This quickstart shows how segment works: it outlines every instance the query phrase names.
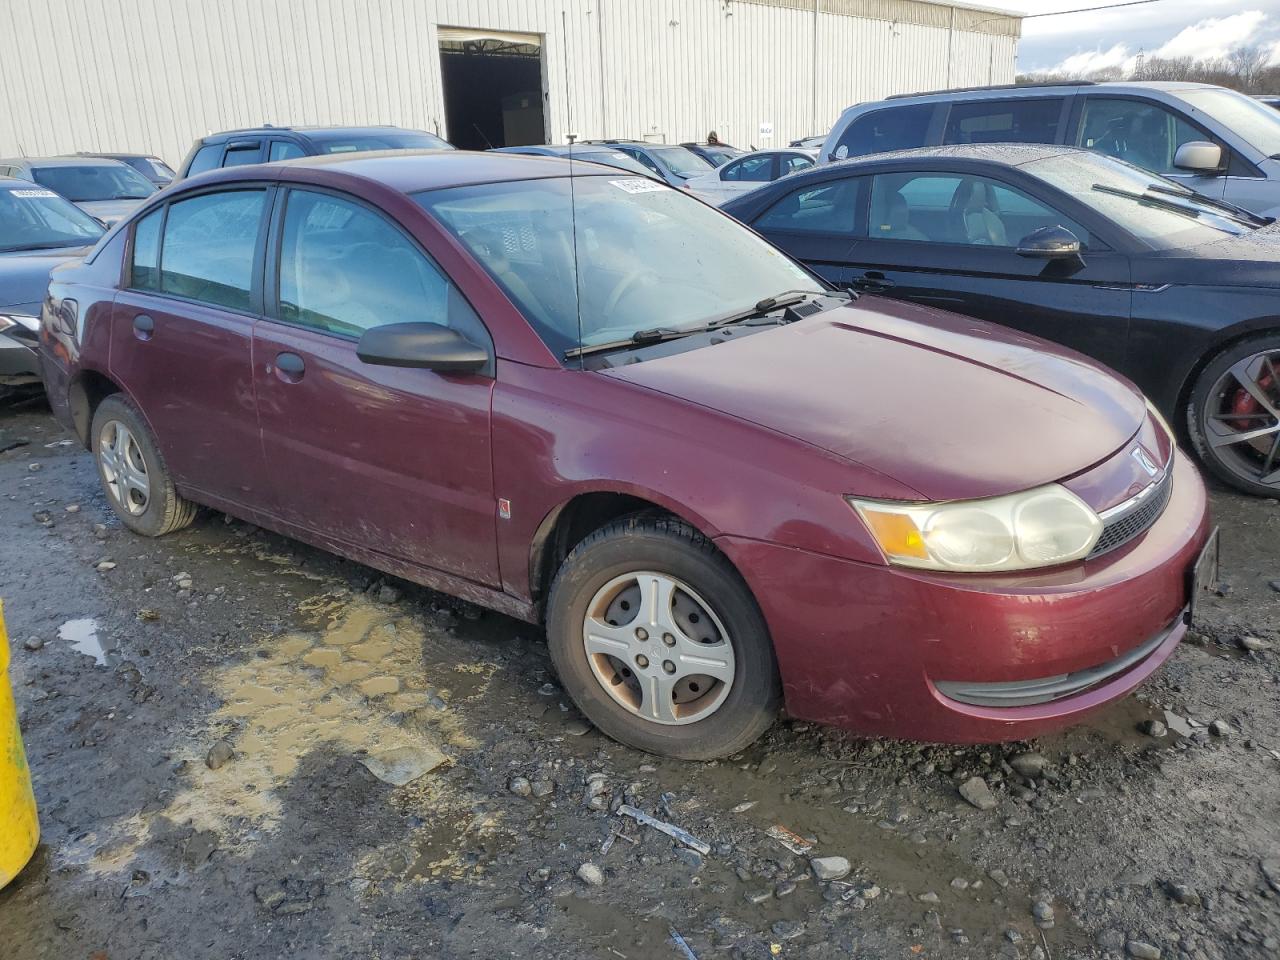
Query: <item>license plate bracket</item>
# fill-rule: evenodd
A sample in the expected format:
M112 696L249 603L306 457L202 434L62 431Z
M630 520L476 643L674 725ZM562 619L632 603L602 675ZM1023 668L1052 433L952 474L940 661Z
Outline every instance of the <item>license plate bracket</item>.
M1219 528L1215 527L1207 540L1190 572L1190 583L1187 620L1189 624L1194 616L1198 603L1204 592L1215 589L1218 583L1219 569Z

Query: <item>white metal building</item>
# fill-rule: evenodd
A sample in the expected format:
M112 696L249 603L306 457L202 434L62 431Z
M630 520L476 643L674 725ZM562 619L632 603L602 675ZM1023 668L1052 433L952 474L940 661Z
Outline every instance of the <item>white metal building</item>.
M393 124L436 132L463 146L501 142L565 142L567 138L628 137L670 142L704 138L709 129L735 145L776 146L826 129L848 104L902 92L1013 81L1019 17L966 3L917 0L38 0L0 0L0 21L23 56L0 56L0 155L43 155L84 150L153 152L176 164L198 135L259 124Z

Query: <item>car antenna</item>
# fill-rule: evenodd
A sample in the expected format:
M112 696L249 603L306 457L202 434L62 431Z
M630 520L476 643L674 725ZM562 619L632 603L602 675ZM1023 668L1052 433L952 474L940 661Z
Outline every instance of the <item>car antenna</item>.
M568 137L569 176L570 190L572 246L575 289L575 305L577 336L578 360L580 369L585 369L585 360L582 352L583 342L581 301L582 297L577 238L576 217L575 161L573 154L575 137ZM573 128L571 106L572 98L568 64L568 58L565 58L564 66L566 101L565 118L566 135ZM562 9L562 27L567 37L567 12Z

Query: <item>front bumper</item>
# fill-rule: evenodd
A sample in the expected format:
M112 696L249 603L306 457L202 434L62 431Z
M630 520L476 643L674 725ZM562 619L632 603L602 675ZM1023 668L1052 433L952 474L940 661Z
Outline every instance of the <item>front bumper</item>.
M38 382L40 378L40 364L35 342L6 333L0 333L0 385L10 386Z
M1160 666L1184 635L1191 569L1210 531L1206 496L1199 474L1183 454L1176 454L1170 499L1159 519L1138 539L1095 560L1044 572L998 576L950 575L848 561L757 541L722 536L716 542L742 572L760 604L772 634L789 713L796 717L842 726L863 734L943 742L990 742L1027 738L1068 726L1094 710L1130 692ZM1044 683L1048 697L1003 706L971 691L1024 690Z

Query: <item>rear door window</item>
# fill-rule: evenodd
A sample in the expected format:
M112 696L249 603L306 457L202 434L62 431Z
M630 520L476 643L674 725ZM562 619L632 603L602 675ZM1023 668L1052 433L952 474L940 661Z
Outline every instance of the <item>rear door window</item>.
M796 234L814 234L850 237L854 235L860 189L864 179L850 177L842 179L804 186L785 195L756 220L753 226L764 234L779 231Z
M720 177L723 181L736 182L767 182L772 180L773 159L772 155L747 157L727 166L722 172Z
M944 143L952 144L1026 142L1031 143L1055 143L1058 137L1064 99L1060 98L983 100L955 104L951 107L944 133Z
M262 146L260 142L241 144L232 144L227 149L223 161L223 167L229 167L257 163L261 161Z
M836 160L902 149L910 149L927 145L930 124L935 110L935 104L912 104L880 109L863 115L854 120L840 138L833 152Z
M807 156L793 155L781 158L779 175L784 176L797 171L809 168L814 165L814 161Z
M162 292L240 311L250 311L252 282L265 206L265 190L258 189L208 193L170 204L161 247L160 288Z

